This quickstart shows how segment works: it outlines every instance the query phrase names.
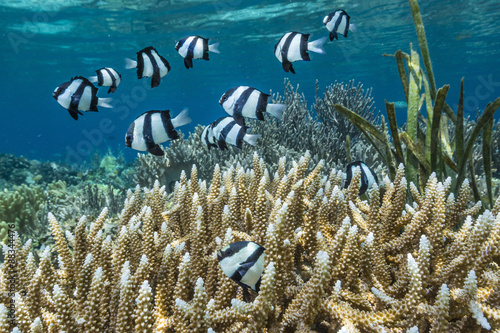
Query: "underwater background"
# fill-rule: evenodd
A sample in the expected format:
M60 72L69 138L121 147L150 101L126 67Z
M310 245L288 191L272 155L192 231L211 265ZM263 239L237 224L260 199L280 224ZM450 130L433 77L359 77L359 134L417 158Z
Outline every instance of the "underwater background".
M0 207L0 333L101 332L109 333L350 332L500 332L500 114L500 56L499 1L301 1L82 1L0 1L1 36ZM282 118L266 115L262 121L247 119L251 134L260 136L255 147L247 136L242 148L212 149L199 136L216 118L227 116L218 100L230 87L246 85L274 94L271 103L287 105ZM85 113L75 122L51 95L56 87L76 76L91 77L101 67L112 67L123 75L115 94L106 94L108 87L99 88L98 97L111 97L114 108ZM289 30L312 34L311 40L328 37L322 18L342 7L358 30L325 45L326 54L311 54L311 62L294 62L296 74L285 73L273 52L275 43ZM180 138L151 151L159 156L126 148L124 136L133 120L145 111L170 109L173 117L187 107L193 122L180 128ZM135 69L125 70L125 59L152 45L173 67L154 90L149 78L138 80ZM174 47L178 39L197 34L219 44L220 54L210 53L210 61L194 60L194 69L186 69ZM219 148L231 143L231 133L217 137Z
M0 4L1 36L1 90L0 152L24 156L30 159L53 160L81 165L95 152L122 151L127 161L133 160L138 153L124 146L124 135L129 125L139 114L152 109L169 109L174 116L187 106L193 120L191 124L179 129L184 133L192 132L197 124L205 125L226 114L217 101L224 92L235 85L249 85L266 92L283 93L283 81L287 76L294 87L298 84L310 103L314 102L315 80L319 81L320 95L330 83L354 80L366 89L371 87L376 109L385 114L384 100L400 101L405 99L393 57L382 57L384 53L392 54L400 48L407 53L411 42L418 51L418 41L407 1L201 1L88 1L21 1L1 0ZM446 83L452 85L446 101L456 110L461 77L465 77L465 114L475 118L477 110L481 110L500 93L500 29L500 3L496 1L421 1L420 5L438 88ZM122 76L122 82L114 94L106 94L107 88L99 90L99 97L113 97L115 108L86 113L77 122L50 96L55 87L77 75L88 76L95 75L95 70L105 66L115 68ZM285 73L273 53L274 45L285 32L294 31L313 34L310 40L329 35L322 22L324 16L339 8L346 9L358 31L325 44L326 55L312 54L310 62L295 63L297 74ZM152 44L170 63L172 69L157 88L149 89L150 79L137 79L135 69L125 70L125 57L134 58L137 51ZM183 60L173 48L179 39L195 34L210 38L210 43L219 42L220 54L210 54L210 61L196 60L193 69L184 69ZM113 124L104 131L99 131L104 118ZM398 120L403 124L406 109L398 109Z

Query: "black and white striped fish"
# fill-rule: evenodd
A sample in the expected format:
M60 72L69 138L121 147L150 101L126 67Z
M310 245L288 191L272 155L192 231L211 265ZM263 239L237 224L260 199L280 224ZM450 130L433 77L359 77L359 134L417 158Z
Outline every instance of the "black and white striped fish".
M191 119L188 115L188 110L184 109L181 113L174 118L170 118L169 110L162 111L154 110L145 112L136 118L129 127L125 137L126 145L133 149L141 151L147 151L152 154L158 156L165 155L159 144L168 141L177 139L179 136L175 128L185 125L191 122Z
M202 142L207 148L209 150L213 147L218 147L217 142L217 140L213 132L212 125L210 124L206 126L205 127L200 138Z
M90 82L97 82L99 86L103 86L110 87L107 93L114 93L117 87L121 82L121 75L117 71L112 68L105 67L95 71L97 76L88 77Z
M55 89L52 95L60 105L67 109L73 119L78 120L78 115L84 115L79 111L91 111L98 112L97 106L100 106L108 108L113 108L110 104L112 98L98 98L97 93L98 89L86 78L81 76L76 76L69 81L62 84Z
M263 272L264 266L265 249L261 246L251 241L240 241L228 245L221 249L217 254L220 266L223 272L234 281L245 288L250 288L257 292L260 290L261 278Z
M158 53L151 45L138 52L137 53L137 61L130 59L126 58L126 68L129 69L133 68L137 68L137 77L140 79L144 77L152 77L151 86L152 88L156 87L160 84L161 78L167 74L171 69L171 68L167 60L160 55Z
M355 32L357 27L353 24L350 24L350 17L344 10L340 9L324 17L323 22L330 33L329 36L331 41L338 38L337 34L341 34L346 38L349 30Z
M177 42L175 48L178 52L184 59L184 65L188 69L193 67L192 59L200 59L209 60L208 52L220 53L218 49L219 43L208 44L208 38L204 38L199 36L189 36L184 38Z
M286 73L290 71L295 74L292 62L299 61L310 61L310 57L308 51L323 54L325 53L323 46L326 40L326 37L321 38L312 42L308 42L310 34L304 34L296 32L289 32L284 35L281 38L275 46L275 50L274 52L276 57L281 63Z
M367 166L364 162L360 161L356 161L347 165L346 170L346 176L344 188L348 188L350 184L354 174L354 168L358 166L361 170L361 181L359 193L360 196L364 194L368 188L379 182L377 176L372 169Z
M241 149L244 141L253 146L257 145L256 144L256 140L260 137L260 134L247 134L246 132L249 127L247 126L241 126L237 124L233 117L222 117L217 120L211 124L212 130L218 146L222 150L227 149L227 144L233 145Z
M245 122L244 117L246 117L260 120L264 120L264 113L267 112L280 119L282 119L282 114L286 107L286 104L268 104L269 95L249 86L238 86L229 90L223 94L219 101L220 104L228 114L232 115L237 124L244 126Z

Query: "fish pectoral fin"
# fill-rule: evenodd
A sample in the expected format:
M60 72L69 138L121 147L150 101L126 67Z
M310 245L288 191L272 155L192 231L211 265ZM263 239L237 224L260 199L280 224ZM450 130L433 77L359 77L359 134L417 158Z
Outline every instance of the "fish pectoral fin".
M235 115L234 113L233 118L237 124L241 126L245 126L245 121L244 117L240 114Z
M155 70L153 74L151 84L151 88L155 88L156 87L160 84L161 80L161 76L160 75L159 70Z
M78 120L78 115L83 115L80 111L76 110L72 110L68 109L68 111L70 115L73 119Z
M184 60L184 64L187 69L192 68L193 68L193 59L190 57L185 57Z
M156 156L163 156L164 154L164 152L158 144L155 144L155 145L148 147L148 152Z

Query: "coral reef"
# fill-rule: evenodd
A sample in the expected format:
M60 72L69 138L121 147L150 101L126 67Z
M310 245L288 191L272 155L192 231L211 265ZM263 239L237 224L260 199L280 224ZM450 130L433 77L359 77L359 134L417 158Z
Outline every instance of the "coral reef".
M6 154L0 154L0 215L0 244L7 243L9 224L11 229L18 231L23 240L31 238L35 247L41 247L43 243L50 244L47 212L51 211L62 224L68 227L74 227L75 216L87 215L92 217L97 216L104 206L108 207L109 215L116 218L121 209L126 193L126 189L132 187L132 169L125 163L122 155L114 156L110 152L103 156L97 153L92 156L91 166L82 166L77 170L56 162L44 162Z
M18 157L11 154L0 154L0 189L6 188L10 188L15 185L19 186L23 184L31 184L50 183L55 181L62 180L71 185L75 185L81 181L81 177L79 177L78 172L56 162L46 162L34 160L30 160L24 157Z
M88 182L77 185L69 186L63 181L51 182L45 186L39 185L28 185L14 186L11 190L5 189L0 192L0 244L6 244L8 225L14 225L14 230L18 231L23 240L32 239L35 248L52 243L47 239L50 234L46 217L49 210L65 226L71 229L75 227L75 216L85 215L90 216L97 216L104 207L108 207L110 217L117 218L126 197L126 191L110 185L95 184Z
M129 191L119 218L120 232L114 239L103 230L108 214L106 207L91 224L84 215L73 232L65 231L51 213L48 218L56 246L44 250L38 263L30 252L30 241L23 245L16 234L4 250L6 262L0 269L0 333L11 332L16 325L20 332L356 332L466 332L500 328L500 269L499 265L500 217L500 198L490 211L481 212L481 202L471 202L471 186L467 180L463 182L457 196L450 192L451 179L441 182L431 173L423 191L406 180L404 167L399 164L392 182L386 175L380 185L369 189L369 202L358 198L358 186L361 175L358 169L349 187L344 190L340 171L325 169L324 160L310 167L312 156L308 152L297 161L279 160L273 177L263 159L252 155L253 169L245 169L237 163L224 172L216 165L210 183L199 179L197 169L192 168L189 179L183 172L170 197L157 181L153 187ZM222 273L215 254L221 247L238 240L254 241L266 247L265 267L259 294L244 290ZM15 313L16 322L7 320L8 309ZM57 251L57 263L51 259Z
M6 231L1 233L0 243L5 243L7 239L6 228L8 224L13 224L16 226L15 230L24 235L28 235L33 238L37 238L44 234L49 228L41 223L39 213L44 209L46 202L46 195L44 189L38 185L28 185L24 184L20 186L14 186L12 190L4 189L0 194L0 220Z
M337 83L327 88L321 100L318 96L314 105L317 115L308 106L304 95L286 79L284 95L274 94L273 103L286 103L287 108L281 121L266 115L265 121L249 120L248 124L252 129L252 133L261 134L256 148L246 145L240 150L234 148L224 151L215 149L207 150L199 139L204 127L199 126L185 140L182 134L179 140L173 141L165 149L165 155L161 157L139 154L136 163L135 181L138 185L151 187L156 179L167 188L170 193L182 170L188 172L193 164L197 164L199 177L210 178L216 163L225 171L237 162L245 169L252 167L252 152L257 152L268 165L271 173L276 172L280 156L287 156L290 160L297 159L308 149L311 153L312 165L324 159L326 168L338 167L350 161L351 155L353 160L363 160L375 170L381 173L382 162L374 148L360 134L359 130L325 105L331 101L351 107L368 121L377 122L371 96L371 90L364 90L362 84L354 85L353 80L347 84ZM352 143L348 154L346 144L347 136L351 139Z
M98 184L103 183L107 185L111 185L115 188L125 189L133 187L133 175L134 169L130 163L126 163L120 149L115 155L110 149L106 154L102 155L97 152L92 155L90 165L84 169L85 175L85 180Z
M355 84L354 80L350 80L348 84L344 85L343 83L336 82L326 88L322 98L316 97L316 102L314 105L314 109L321 122L331 129L339 133L339 137L343 142L349 137L355 140L361 133L354 124L343 117L339 117L337 112L328 105L340 104L361 116L371 123L380 124L379 114L375 114L374 102L371 96L372 88L364 90L361 83ZM316 96L319 90L318 82L316 82Z

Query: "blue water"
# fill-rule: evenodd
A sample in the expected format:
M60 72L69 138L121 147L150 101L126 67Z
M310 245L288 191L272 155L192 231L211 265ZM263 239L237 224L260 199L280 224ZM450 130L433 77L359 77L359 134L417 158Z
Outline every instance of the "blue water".
M317 78L321 89L336 81L346 82L352 79L363 84L366 89L372 86L376 109L384 110L384 100L397 101L404 99L394 58L382 57L383 52L392 54L399 49L409 53L409 43L419 49L408 1L243 1L239 0L205 1L156 0L150 1L102 1L52 0L48 1L0 0L1 39L0 124L0 152L47 160L67 160L72 163L84 163L90 153L122 150L129 161L138 153L124 146L124 135L129 125L140 113L153 109L169 109L174 116L185 107L189 108L193 123L180 129L185 133L193 130L196 124L207 124L226 114L217 101L227 89L237 85L249 85L264 91L283 92L283 79L288 76L294 86L299 84L311 105L314 101L314 83ZM497 0L420 1L437 85L452 84L446 101L455 108L461 76L466 78L466 112L472 115L500 95L500 4ZM51 96L55 87L77 75L90 76L103 66L113 67L122 74L122 83L114 94L106 95L107 87L99 91L99 97L113 97L115 109L100 108L98 113L88 112L76 122ZM293 64L297 74L285 73L273 53L274 45L285 32L294 31L313 34L312 39L328 36L322 21L323 17L338 8L344 8L357 26L357 32L325 45L326 55L311 54L312 61ZM150 79L137 79L135 70L125 70L125 57L134 58L137 51L152 44L171 64L173 70L163 78L159 88L149 89ZM210 61L195 60L193 69L185 69L181 58L174 49L177 40L195 34L210 38L210 42L220 42L220 54L210 54ZM400 121L404 121L404 114L399 114Z

